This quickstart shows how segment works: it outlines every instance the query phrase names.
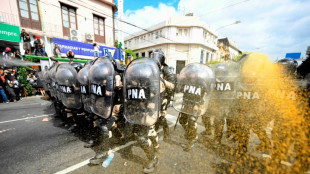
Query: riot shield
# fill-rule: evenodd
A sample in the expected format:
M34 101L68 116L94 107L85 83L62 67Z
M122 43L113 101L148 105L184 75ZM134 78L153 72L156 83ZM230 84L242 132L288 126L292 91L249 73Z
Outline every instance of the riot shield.
M214 73L211 68L205 65L197 63L192 63L194 64L190 64L183 68L179 75L175 89L174 101L173 102L173 107L179 112L187 114L194 116L199 116L203 115L206 111L208 107L209 101L213 92L215 83L215 77Z
M236 99L236 93L237 77L238 69L236 63L232 62L228 62L230 63L226 63L220 64L213 68L214 73L216 78L215 83L215 87L213 92L212 95L208 110L206 115L209 116L214 116L218 118L231 117L230 115L231 107Z
M77 79L79 83L81 92L81 96L84 109L86 112L91 113L91 103L89 89L89 81L88 77L90 68L90 64L88 64L83 68L81 69L77 75Z
M159 116L160 104L160 71L158 66L155 61L149 58L141 58L133 61L128 65L124 75L123 85L124 105L124 115L127 121L133 124L136 124L149 126L155 124Z
M61 102L62 100L63 105L70 109L80 109L82 105L80 93L74 89L78 87L77 80L77 73L74 67L73 67L69 64L60 64L57 70L56 76L56 80L58 85L59 97L61 97Z
M51 81L51 89L50 87L51 96L55 98L58 102L60 99L59 97L59 100L57 96L58 90L58 86L56 80L56 71L58 66L57 64L52 67L51 68L49 71L49 77Z
M115 74L114 67L111 61L108 57L101 57L97 59L96 59L91 67L89 71L89 83L90 87L91 105L91 111L97 115L98 115L104 118L109 118L112 112L113 102L113 94L115 82L114 83L114 78Z

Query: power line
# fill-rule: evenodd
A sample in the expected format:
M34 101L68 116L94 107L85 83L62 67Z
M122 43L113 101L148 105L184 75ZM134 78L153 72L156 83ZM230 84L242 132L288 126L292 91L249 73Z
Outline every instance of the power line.
M226 6L218 9L216 9L210 12L208 12L204 14L197 16L199 17L207 15L215 12L221 10L231 7L238 5L245 2L249 1L251 0L245 0L229 5Z
M124 32L125 33L132 36L137 37L139 36L134 35L123 30L116 29L112 26L108 25L105 23L105 27L106 26L113 29ZM76 15L81 17L84 18L91 20L94 20L90 18L82 15L81 14L77 14L76 12ZM142 36L141 39L146 41L157 45L159 43L156 43L146 39L142 39L144 38ZM48 4L44 2L42 2L48 5L51 5L55 7L60 8L57 6L52 4Z

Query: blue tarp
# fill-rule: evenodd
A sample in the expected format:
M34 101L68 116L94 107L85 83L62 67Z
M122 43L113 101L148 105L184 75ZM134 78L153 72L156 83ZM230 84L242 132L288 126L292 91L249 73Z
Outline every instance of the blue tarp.
M57 44L58 44L62 51L62 53L67 53L67 51L71 50L73 51L75 55L90 56L94 57L93 44L80 42L76 41L69 40L58 38L54 38L54 43ZM99 56L110 55L116 59L118 59L121 61L123 61L123 56L120 56L120 50L116 48L103 46L99 46Z
M301 57L301 53L286 53L285 59L286 58L299 59Z

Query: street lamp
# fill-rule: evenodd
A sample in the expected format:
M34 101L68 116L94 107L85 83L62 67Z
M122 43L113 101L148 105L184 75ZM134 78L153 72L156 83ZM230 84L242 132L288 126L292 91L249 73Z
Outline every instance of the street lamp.
M241 21L239 20L237 21L236 21L227 25L222 26L216 29L215 31L219 31L218 30L226 27L232 25L241 23Z

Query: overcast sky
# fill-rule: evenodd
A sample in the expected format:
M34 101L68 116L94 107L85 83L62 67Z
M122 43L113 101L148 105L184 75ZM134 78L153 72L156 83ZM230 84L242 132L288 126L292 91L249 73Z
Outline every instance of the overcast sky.
M152 0L124 0L124 10L125 20L145 28L158 23L172 16L177 16L192 12L202 20L214 29L230 24L240 19L240 24L224 27L218 30L219 38L226 37L235 42L238 47L243 51L261 52L266 54L273 60L283 58L287 52L301 52L304 57L307 46L310 46L310 13L309 15L310 0L270 0L266 1L258 0L164 0L160 1ZM125 25L124 30L130 33L140 30L131 26Z

